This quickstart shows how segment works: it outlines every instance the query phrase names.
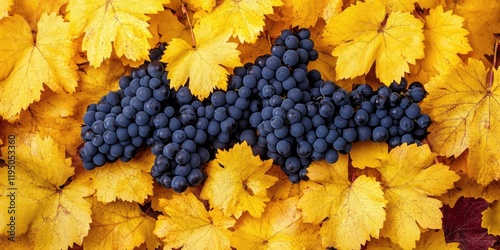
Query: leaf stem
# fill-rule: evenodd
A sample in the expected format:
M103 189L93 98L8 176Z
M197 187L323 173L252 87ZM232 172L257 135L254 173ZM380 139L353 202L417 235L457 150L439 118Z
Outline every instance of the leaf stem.
M494 69L496 68L497 64L497 56L500 42L500 38L498 36L494 36L496 37L495 41L493 59L493 65L491 71L490 69L489 80L489 85L488 90L491 91L492 86L494 78Z
M188 23L190 30L192 42L193 49L197 47L196 41L193 30L193 27L190 21L190 18L186 8L184 4L185 3L181 1L182 5L181 10L182 8L182 13L186 15Z

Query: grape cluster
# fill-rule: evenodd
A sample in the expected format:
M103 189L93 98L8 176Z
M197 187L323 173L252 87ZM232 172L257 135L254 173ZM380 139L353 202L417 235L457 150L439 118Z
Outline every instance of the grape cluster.
M245 141L252 147L253 153L264 159L271 159L279 165L293 183L308 179L307 169L311 162L324 159L330 163L336 162L341 154L349 153L353 142L371 140L377 142L386 142L392 147L405 143L419 143L425 137L431 121L427 114L422 114L418 104L426 95L423 85L417 82L408 85L405 79L374 90L367 84L356 84L350 93L331 81L323 80L318 70L308 70L308 63L317 59L318 55L308 29L284 30L271 47L270 53L257 57L254 62L235 68L228 80L227 90L216 90L203 101L192 95L187 85L176 90L170 88L164 64L159 61L165 49L166 43L150 51L150 60L119 80L120 90L108 93L96 104L90 104L85 115L81 135L85 143L79 152L85 168L89 170L117 160L128 161L135 156L137 148L145 144L149 146L156 157L150 173L158 183L177 192L183 192L187 187L199 185L206 178L200 167L213 158L217 149L228 149L236 143Z
M89 104L83 118L84 123L81 134L84 144L79 153L85 169L91 170L98 166L102 166L107 162L114 162L119 159L124 162L130 161L135 155L137 151L152 134L153 117L162 109L162 104L168 99L170 92L167 74L164 70L164 66L159 60L167 44L163 44L150 51L151 62L147 62L131 72L130 76L122 76L119 82L120 89L116 91L111 91L96 104Z

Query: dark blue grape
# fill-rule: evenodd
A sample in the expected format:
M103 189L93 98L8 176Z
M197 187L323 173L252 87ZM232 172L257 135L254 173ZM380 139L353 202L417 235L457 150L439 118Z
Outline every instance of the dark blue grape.
M399 122L399 126L403 131L407 131L408 132L413 130L414 126L414 121L406 116L404 116Z
M189 184L188 180L183 176L174 176L171 181L171 187L175 192L180 193L184 192L187 188Z
M283 58L283 63L288 66L291 67L295 66L299 61L299 56L296 51L292 50L288 50L284 53Z
M328 163L332 164L338 161L339 156L338 151L332 149L328 149L325 153L325 159Z
M421 114L421 110L420 106L416 103L413 103L409 105L405 111L406 116L411 119L414 119L420 116Z
M279 81L283 81L290 77L290 70L285 66L280 66L276 71L276 75L275 75L277 80Z
M431 123L431 119L430 119L429 115L425 114L423 114L419 116L416 122L419 128L424 128L424 129L429 127Z
M376 142L383 142L387 140L389 136L389 133L387 129L381 126L377 126L379 127L374 128L372 134L372 139Z

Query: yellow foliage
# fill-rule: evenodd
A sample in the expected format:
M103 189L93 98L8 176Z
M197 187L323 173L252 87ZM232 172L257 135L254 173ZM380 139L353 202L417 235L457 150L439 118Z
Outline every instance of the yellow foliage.
M352 153L350 154L352 161L352 165L357 168L362 169L366 167L376 168L381 166L383 161L387 159L389 156L388 146L386 144L367 141L365 142L360 142L353 144L352 149Z
M452 171L447 166L440 163L432 165L434 156L427 145L418 147L414 144L408 146L404 144L391 150L388 157L377 170L381 173L382 179L385 183L384 195L388 202L386 207L387 219L381 232L381 236L389 238L404 249L415 248L415 243L420 237L420 228L439 229L441 227L442 212L439 210L442 205L440 201L427 196L438 196L447 191L447 189L453 188L453 183L460 178Z
M14 2L13 0L5 0L7 1L2 1L0 4L0 20L5 17L8 16L8 12L11 8Z
M164 249L177 248L188 249L230 249L230 241L231 231L228 229L235 224L235 219L231 217L223 215L223 212L217 208L207 211L202 203L192 193L176 194L170 199L160 199L160 206L163 207L164 216L159 216L154 232L155 235L162 239L165 244Z
M449 71L432 78L426 86L429 95L426 99L424 110L429 110L434 123L430 128L429 141L436 152L447 157L454 155L458 156L467 148L469 148L468 163L468 175L476 180L479 184L486 185L500 178L500 165L498 161L500 148L499 133L500 135L500 120L494 113L500 109L498 100L500 92L500 78L497 70L493 70L494 78L490 80L488 71L480 60L469 59L467 65L461 64Z
M98 201L105 203L113 202L119 199L124 201L137 202L142 203L148 196L153 194L153 181L149 172L156 156L144 151L139 153L135 158L128 162L117 161L101 168L97 168L91 171L84 171L75 177L83 181L90 180L90 187L94 188L96 191L94 195Z
M209 201L212 208L221 209L226 216L233 215L237 218L241 216L243 212L248 211L251 216L259 218L264 211L266 204L270 199L267 194L267 189L277 181L277 177L265 174L272 167L272 160L261 161L259 156L254 156L251 149L245 141L241 144L237 144L230 151L218 151L215 159L210 162L205 170L208 176L202 190L200 197Z
M207 98L212 91L216 88L227 90L227 76L229 73L224 66L229 67L237 67L240 63L239 56L240 52L236 50L238 44L227 42L231 34L227 32L219 34L213 32L211 25L207 24L196 25L193 31L196 42L196 47L182 39L174 38L170 43L161 60L168 63L166 70L169 71L170 86L177 89L186 84L189 78L189 87L193 95L201 99Z
M2 49L0 60L5 63L0 64L0 92L4 101L10 104L0 106L0 115L5 119L13 117L23 109L27 108L29 104L40 99L40 95L44 83L57 92L74 92L77 85L77 67L72 58L75 52L69 31L69 23L63 21L62 17L53 14L43 14L38 23L38 30L35 41L30 27L23 17L17 15L0 19L0 45Z
M409 69L408 63L415 64L416 60L424 57L424 36L422 31L423 23L408 13L394 12L386 12L384 4L376 0L364 3L359 2L355 5L349 7L340 14L329 19L324 31L324 39L337 47L333 50L332 55L338 57L336 67L337 79L351 78L368 73L374 62L376 62L376 74L380 81L388 85L394 80L399 80Z
M246 0L224 0L221 5L216 7L211 14L210 14L202 19L210 24L210 31L216 33L226 33L226 31L231 31L233 37L238 37L240 43L246 42L253 43L257 40L258 34L262 31L265 24L264 21L264 15L271 14L273 13L273 7L283 5L282 0L266 0L262 1Z
M80 182L74 181L68 185L67 181L74 173L74 169L71 165L71 159L65 157L64 149L54 142L50 137L44 138L36 136L29 139L31 144L22 143L15 145L16 164L14 169L9 169L15 171L15 179L13 183L1 182L0 186L3 191L0 200L2 207L8 208L12 196L15 200L15 219L16 235L27 235L28 239L33 244L32 249L64 249L75 244L81 244L84 236L88 235L91 219L91 204L83 198L92 195L94 190ZM7 234L10 217L14 214L9 214L7 209L2 209L0 213L1 229L3 235ZM1 168L0 173L1 180L7 180L9 175L8 168ZM14 150L5 145L2 149L2 159L7 161L8 150ZM6 188L15 187L15 191Z
M482 213L483 217L482 223L481 226L488 229L488 234L496 235L500 235L500 201L496 199L493 203L489 208Z
M301 217L301 212L297 209L298 197L296 196L282 201L274 201L269 203L264 212L260 218L255 218L246 213L240 218L234 227L235 229L231 239L231 245L237 249L317 249L321 248L320 239L317 233L319 229L319 225L314 225L302 222Z
M89 233L84 239L83 244L84 249L132 249L140 245L145 242L149 249L154 249L160 245L160 241L152 233L155 227L156 220L141 212L138 204L134 203L119 201L107 204L104 204L93 198L88 199L92 202L92 221Z
M98 67L106 59L110 57L113 48L118 57L124 56L135 61L147 59L150 46L147 39L152 36L146 28L150 25L146 22L149 18L145 14L154 14L163 9L163 4L169 3L169 0L136 1L120 0L70 0L67 9L68 12L67 17L71 25L71 33L76 37L85 33L82 46L82 50L87 52L87 56L91 65Z
M318 162L314 162L308 169L308 175L312 182L309 188L304 190L304 194L300 198L298 206L303 212L303 221L317 224L322 223L320 233L323 247L329 247L333 246L338 249L357 249L372 237L379 238L379 229L381 229L386 218L386 212L384 211L387 201L384 197L380 183L370 177L364 176L359 177L351 183L348 179L347 165L348 161L348 156L341 156L336 164L328 164L324 161Z

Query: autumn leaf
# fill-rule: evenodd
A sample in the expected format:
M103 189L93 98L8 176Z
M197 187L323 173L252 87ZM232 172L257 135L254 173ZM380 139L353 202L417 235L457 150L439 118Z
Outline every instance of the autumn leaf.
M366 167L376 168L381 166L382 162L388 158L389 156L388 148L387 144L381 143L377 143L369 141L359 142L353 144L352 149L350 154L352 161L352 165L357 168L362 169Z
M128 162L116 161L101 168L97 168L91 171L86 171L78 175L77 178L83 180L91 180L90 185L91 187L95 188L96 192L94 195L99 202L107 203L115 201L118 199L125 201L135 201L141 203L149 196L153 194L153 181L149 172L154 162L155 156L147 151L140 151L135 158Z
M178 20L177 16L167 9L168 10L162 11L155 15L152 15L149 21L150 25L148 29L153 36L150 40L151 47L155 47L158 42L170 42L172 39L177 38L183 39L187 41L191 40L191 36L189 28L187 27Z
M8 12L13 4L13 0L8 0L0 2L0 19L4 18L4 17L8 16Z
M266 204L270 199L267 195L267 189L277 181L277 177L265 174L272 167L272 160L261 161L259 156L254 156L251 149L245 141L240 144L236 144L233 148L228 151L218 151L215 159L210 162L205 170L208 176L203 187L200 197L209 201L212 208L221 209L226 216L233 215L237 218L241 216L243 212L248 211L251 216L259 218L264 211Z
M40 0L16 0L11 8L11 12L18 14L24 17L34 31L35 30L38 22L43 14L52 13L54 12L59 13L61 8L68 3L68 0L54 0L50 1ZM8 3L11 0L7 0Z
M453 183L459 179L459 176L449 169L449 167L440 163L433 164L434 155L427 145L418 146L414 144L410 145L403 144L404 145L395 148L390 151L389 156L377 169L381 174L382 179L385 183L385 197L388 201L386 209L387 219L381 232L381 236L389 238L404 249L415 248L415 243L420 237L420 228L437 229L441 228L441 222L442 214L440 210L441 201L427 196L437 196L447 191L447 189L453 188Z
M376 0L350 6L338 15L332 17L328 21L323 34L325 41L338 46L333 50L332 55L338 57L336 68L337 79L351 78L368 73L372 65L376 60L376 74L380 81L388 85L395 79L400 79L409 69L408 63L415 64L416 60L424 57L424 37L422 29L423 23L408 13L394 12L386 12L384 4Z
M481 59L485 64L488 61L485 56L493 54L493 45L495 41L494 33L500 33L500 1L479 0L471 2L472 1L458 0L460 1L452 0L447 0L448 9L452 9L455 14L465 18L464 27L468 30L470 34L468 37L472 50L470 53L472 58Z
M429 15L425 17L424 34L425 38L424 42L425 46L425 57L417 64L420 68L420 73L424 73L432 76L454 68L463 60L456 54L465 54L472 50L468 42L467 35L469 32L462 27L464 19L458 15L454 15L451 11L444 12L442 6L438 6L437 8L430 10ZM424 79L426 83L428 79Z
M300 26L306 28L313 27L316 23L318 18L323 15L324 9L328 7L328 10L332 12L327 15L332 15L340 12L342 7L343 2L339 0L329 0L309 1L293 0L283 1L289 5L293 7L293 13L292 26Z
M165 244L165 249L169 248L196 249L230 249L230 239L231 231L228 229L236 223L235 219L229 216L224 216L221 210L218 209L206 210L202 202L197 199L192 193L173 195L172 199L160 199L160 205L163 209L164 216L159 216L155 227L154 234L160 238Z
M92 221L89 233L84 239L83 244L84 249L133 249L145 242L149 249L155 249L160 245L160 241L152 233L155 227L156 220L148 216L142 212L138 204L134 203L119 201L107 204L103 204L92 197Z
M415 4L418 4L419 7L423 9L429 9L437 7L438 5L445 4L445 0L403 0L405 1L397 0L381 0L381 2L385 4L387 6L386 8L390 11L411 12L415 9Z
M264 1L242 0L224 0L222 4L216 7L211 14L202 19L210 24L209 32L226 34L229 30L233 37L238 37L240 43L246 42L253 43L257 40L259 32L263 31L265 15L273 13L273 7L283 5L282 0L268 0Z
M0 60L3 64L0 64L0 93L2 93L2 101L10 104L0 106L0 116L10 119L34 101L39 100L44 83L56 92L74 92L77 85L78 76L76 71L77 67L72 58L75 52L69 31L69 23L64 22L62 18L54 13L41 15L35 42L29 25L21 16L17 15L0 19Z
M481 213L488 208L488 203L483 199L466 198L462 197L457 202L453 208L451 208L447 205L443 206L442 210L444 215L443 220L443 227L445 234L446 242L460 242L460 249L486 249L489 247L493 247L493 245L499 238L492 235L488 235L487 229L481 227L481 221L483 216Z
M169 0L136 1L120 0L70 0L67 9L68 12L67 17L71 25L71 31L74 36L79 36L85 32L82 47L83 51L87 51L87 56L91 66L100 66L103 60L110 57L113 47L118 57L124 55L129 59L136 61L147 59L150 46L147 39L152 36L147 29L149 25L146 21L150 18L143 14L154 14L163 9L163 4L169 3Z
M231 245L237 249L321 249L319 234L318 236L317 232L320 226L302 222L301 217L301 212L297 209L298 197L296 196L282 201L274 201L269 203L264 212L260 218L255 218L246 213L240 218L234 227L235 229L231 239Z
M380 229L382 228L386 215L384 208L387 202L384 198L380 183L369 177L362 175L357 178L351 183L348 178L348 156L341 156L336 164L329 164L324 161L318 161L311 164L308 168L308 176L313 183L308 188L304 190L304 195L300 197L298 207L303 211L303 221L317 224L322 223L320 233L323 247L329 247L333 246L338 249L357 249L372 237L378 238Z
M421 234L421 239L417 243L414 249L417 250L442 249L440 250L458 250L459 243L446 243L443 230L429 230ZM392 242L387 238L382 238L380 239L374 239L367 244L366 250L402 250L402 248L396 244Z
M489 234L500 236L500 201L497 200L489 207L483 212L482 211L483 219L481 225L482 227L487 229Z
M228 32L218 34L213 31L209 24L195 26L193 30L197 46L194 47L183 39L175 38L170 42L161 61L168 63L166 71L169 71L170 86L177 89L186 84L186 82L189 78L189 87L193 95L201 99L207 98L215 88L227 90L227 76L229 73L225 67L235 67L240 65L239 56L240 52L236 50L238 44L227 42L231 34Z
M486 185L500 178L500 165L498 161L500 149L500 117L496 114L500 107L500 80L498 70L493 70L494 78L490 80L488 71L480 61L475 59L468 59L468 65L461 64L449 71L432 78L426 87L429 94L424 103L424 110L428 110L434 122L429 129L430 133L428 140L436 152L447 157L460 155L465 149L469 147L468 166L468 175L476 180L479 184Z
M68 180L74 173L74 169L71 165L71 159L65 157L64 149L54 142L50 137L44 138L36 136L31 139L31 144L18 143L16 149L15 180L7 186L7 182L1 182L0 186L3 192L0 198L0 205L5 208L9 207L11 197L15 192L15 211L16 235L26 234L34 249L66 249L74 243L81 244L84 236L88 235L91 219L91 204L84 199L95 191L83 183L76 181L66 184ZM0 210L1 231L3 235L7 234L11 214L8 214L8 209ZM0 169L0 177L4 180L8 179L8 167ZM12 154L8 153L9 147L5 145L2 149L2 159L7 161L7 156ZM15 187L15 191L6 188Z

